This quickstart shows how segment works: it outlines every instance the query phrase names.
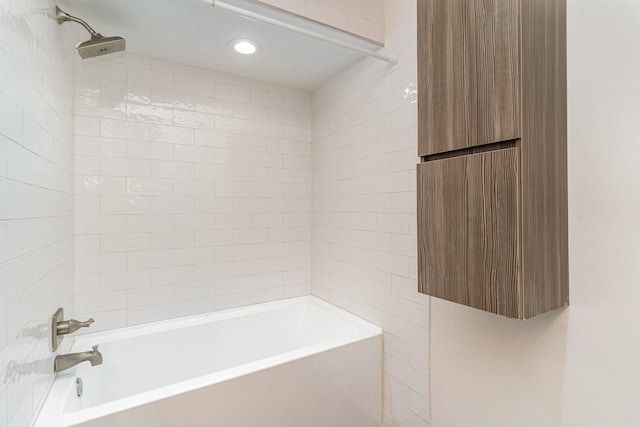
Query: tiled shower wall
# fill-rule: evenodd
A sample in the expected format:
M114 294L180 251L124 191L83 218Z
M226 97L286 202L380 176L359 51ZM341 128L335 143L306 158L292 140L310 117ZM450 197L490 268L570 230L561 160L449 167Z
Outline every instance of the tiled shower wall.
M24 427L29 424L53 378L53 354L50 350L49 321L58 306L67 306L69 316L73 314L73 134L72 96L73 84L73 51L71 41L64 35L67 29L58 26L54 18L55 2L48 0L0 1L0 426Z
M302 295L310 293L311 175L311 95L252 80L126 54L110 60L77 61L75 97L75 195L76 269L75 307L79 317L95 317L93 331Z
M417 293L416 270L416 195L415 169L417 161L416 108L416 0L399 0L386 3L386 49L398 54L399 64L393 67L380 61L364 60L335 77L314 93L313 188L313 237L312 290L314 294L382 326L384 331L384 426L426 426L429 416L428 352L429 348L429 297Z

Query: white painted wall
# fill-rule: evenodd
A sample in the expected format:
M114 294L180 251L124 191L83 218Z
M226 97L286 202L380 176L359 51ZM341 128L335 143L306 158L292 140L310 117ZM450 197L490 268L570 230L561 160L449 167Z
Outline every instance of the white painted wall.
M59 306L66 306L68 315L73 315L73 141L72 90L73 84L72 45L65 28L59 27L54 18L55 1L50 0L0 1L0 426L22 427L28 425L53 379L53 359L55 354L51 353L49 326L51 316Z
M96 321L89 332L308 294L310 290L311 191L311 94L226 74L125 54L101 60L77 61L75 100L75 204L76 280L75 307L79 317L94 317Z
M501 318L436 299L432 299L431 334L432 424L437 427L460 426L581 426L634 426L640 423L640 239L640 91L640 2L633 0L568 0L569 217L571 306L567 309L522 323Z

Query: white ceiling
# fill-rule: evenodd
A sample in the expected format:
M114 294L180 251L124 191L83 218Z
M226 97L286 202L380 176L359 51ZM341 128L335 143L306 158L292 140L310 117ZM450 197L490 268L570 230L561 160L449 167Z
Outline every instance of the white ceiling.
M61 7L68 13L85 20L98 32L106 36L123 36L126 40L128 53L244 76L255 79L272 82L299 89L313 90L329 77L359 58L358 54L296 33L242 17L220 8L213 8L210 2L203 0L68 0L61 2ZM260 10L266 14L312 29L373 50L378 46L336 30L321 26L293 16L257 6L252 1L230 0L228 3L254 10ZM261 53L249 56L237 54L228 45L229 41L239 38L247 38L258 41L264 47Z

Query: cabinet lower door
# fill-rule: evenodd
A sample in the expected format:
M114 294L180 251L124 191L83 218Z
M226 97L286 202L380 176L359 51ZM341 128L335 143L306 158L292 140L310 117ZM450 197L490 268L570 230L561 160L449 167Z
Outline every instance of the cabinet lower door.
M418 165L418 259L420 292L433 296L513 318L522 318L522 293L520 276L519 215L519 147L500 150L427 162Z

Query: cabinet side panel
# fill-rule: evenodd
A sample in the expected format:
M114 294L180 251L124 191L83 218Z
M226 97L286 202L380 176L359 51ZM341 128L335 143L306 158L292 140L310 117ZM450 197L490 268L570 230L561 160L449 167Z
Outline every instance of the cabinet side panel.
M525 312L527 318L568 305L569 299L568 256L567 159L566 14L566 0L522 0L522 65L523 81L522 92L523 110L522 167L523 281Z
M518 289L520 253L518 249L519 205L519 150L515 148L424 163L418 165L418 224L419 282L420 292L487 311L514 318L521 317Z
M418 0L418 74L419 96L419 152L421 156L520 138L520 103L519 0Z

